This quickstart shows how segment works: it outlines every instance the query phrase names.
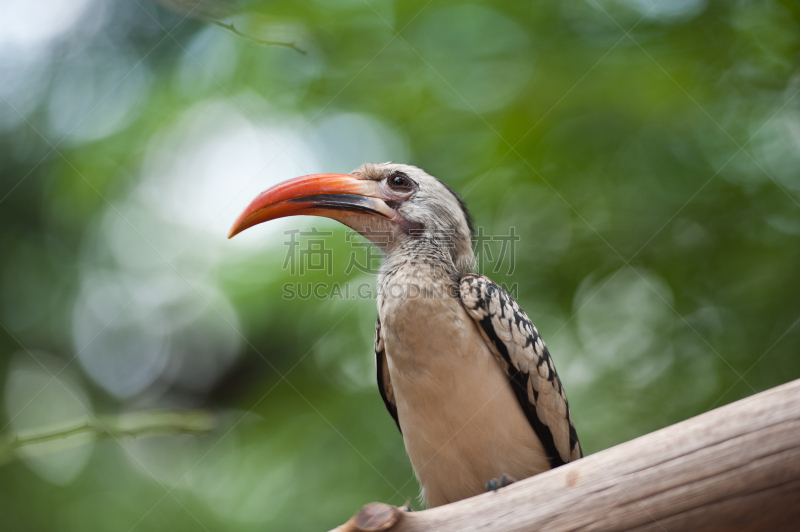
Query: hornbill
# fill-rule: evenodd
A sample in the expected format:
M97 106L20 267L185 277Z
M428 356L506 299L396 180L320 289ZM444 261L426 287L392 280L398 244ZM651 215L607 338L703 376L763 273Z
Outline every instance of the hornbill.
M414 471L422 488L421 498L431 507L466 498L548 470L583 456L564 389L547 348L528 316L503 289L487 277L475 273L471 217L460 197L450 187L417 167L395 163L365 164L349 174L315 174L285 181L261 193L241 214L230 231L229 238L256 224L290 215L313 215L332 218L357 231L381 249L385 256L377 281L378 318L374 337L378 386L384 402L400 430Z

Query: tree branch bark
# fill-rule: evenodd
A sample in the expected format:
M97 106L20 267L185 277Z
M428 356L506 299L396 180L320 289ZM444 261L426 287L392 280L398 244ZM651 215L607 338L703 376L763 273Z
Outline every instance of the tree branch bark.
M212 20L211 23L215 25L230 31L236 35L257 44L265 46L276 46L290 48L303 55L306 55L306 51L301 49L293 42L271 41L259 39L243 33L236 28L233 23L227 24L220 21Z
M440 507L413 513L399 512L389 505L368 505L346 524L336 529L340 532L373 531L409 532L432 531L598 531L625 530L648 531L759 531L800 530L800 380L796 380L603 451L499 490Z
M70 421L55 427L41 428L0 435L0 465L14 458L17 450L24 447L34 449L41 453L54 452L100 439L119 439L134 438L157 435L174 435L181 434L200 435L209 433L217 427L219 421L209 412L194 410L169 410L153 410L127 413L116 416L105 416L98 418L86 418ZM60 446L46 445L35 446L60 440Z

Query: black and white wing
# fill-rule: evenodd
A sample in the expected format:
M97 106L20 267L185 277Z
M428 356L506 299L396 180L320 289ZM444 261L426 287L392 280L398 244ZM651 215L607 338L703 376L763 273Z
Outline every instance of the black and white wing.
M380 393L388 412L390 413L402 434L398 417L394 393L387 364L385 349L383 340L381 336L381 327L380 318L379 316L376 323L375 338L375 346L376 366L377 380Z
M460 281L460 292L462 303L479 328L498 362L508 375L510 384L527 418L543 445L553 468L582 457L582 452L569 408L567 397L547 348L544 344L536 328L518 304L499 286L487 277L476 274L467 274Z

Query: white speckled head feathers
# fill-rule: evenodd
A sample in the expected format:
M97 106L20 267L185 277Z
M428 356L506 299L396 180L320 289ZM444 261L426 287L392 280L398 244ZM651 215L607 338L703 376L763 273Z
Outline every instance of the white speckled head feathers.
M413 224L412 228L394 228L393 240L395 245L386 246L385 250L390 257L393 252L413 253L415 248L431 247L448 250L455 278L475 270L475 257L472 247L472 219L461 198L446 184L417 167L404 164L386 162L384 163L365 163L350 174L361 178L378 181L387 180L399 176L407 178L412 189L406 197L392 206L404 218Z

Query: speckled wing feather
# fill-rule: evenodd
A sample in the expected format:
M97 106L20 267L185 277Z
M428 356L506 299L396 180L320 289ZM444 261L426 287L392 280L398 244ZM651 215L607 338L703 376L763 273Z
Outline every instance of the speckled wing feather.
M387 364L385 349L383 340L381 336L381 328L380 317L376 320L375 341L376 371L379 390L387 410L393 418L399 429L402 434L398 417L394 393Z
M567 397L547 348L544 344L536 328L521 308L502 288L485 276L474 274L467 274L460 281L460 291L462 302L470 315L475 321L500 365L509 376L509 381L526 416L543 445L553 468L583 456L569 408Z

